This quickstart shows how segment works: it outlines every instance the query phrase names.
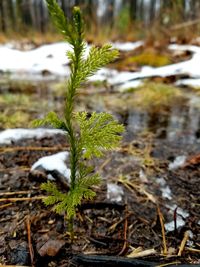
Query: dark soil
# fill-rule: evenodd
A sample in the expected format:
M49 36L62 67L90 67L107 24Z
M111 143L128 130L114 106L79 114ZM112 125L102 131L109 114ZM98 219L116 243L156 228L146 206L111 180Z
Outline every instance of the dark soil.
M1 148L0 155L0 263L5 265L42 266L63 266L157 266L168 262L170 267L176 264L196 264L200 267L200 204L199 199L200 185L199 180L200 176L198 160L190 162L183 167L175 171L168 171L168 162L180 153L180 148L161 140L151 140L147 137L143 138L135 137L131 142L132 136L128 135L124 138L121 148L116 152L112 152L103 160L95 162L96 167L101 173L104 179L100 188L96 189L97 197L90 203L84 203L77 211L77 216L74 223L75 235L74 243L71 245L64 214L57 215L44 205L40 199L33 198L45 195L40 189L41 181L30 177L29 172L31 165L42 156L55 153L67 147L65 137L57 135L53 138L21 141ZM166 233L166 240L168 256L163 256L163 245L159 209L166 223L174 220L175 225L180 208L188 212L188 217L184 218L184 225ZM111 203L106 196L106 181L115 181L123 187L125 193L122 203ZM173 199L169 200L163 197L157 179L162 176L171 188ZM155 249L150 255L135 259L125 257L132 252L134 248L140 248L141 251ZM181 255L177 256L181 243L187 230L191 233ZM188 154L193 155L199 150L197 145L186 147ZM142 161L146 156L142 154L149 144L149 161ZM119 177L129 177L130 185L120 183ZM139 174L142 167L146 176L143 180ZM175 208L170 210L169 205L175 204Z

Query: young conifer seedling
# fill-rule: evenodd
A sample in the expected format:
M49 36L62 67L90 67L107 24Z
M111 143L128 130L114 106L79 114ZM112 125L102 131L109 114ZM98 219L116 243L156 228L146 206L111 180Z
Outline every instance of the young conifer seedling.
M66 40L72 47L72 52L67 52L67 55L71 62L71 73L66 86L66 100L64 106L64 111L63 118L59 118L54 112L50 112L44 119L35 120L35 126L50 125L58 129L65 131L70 147L70 166L71 172L69 193L59 191L56 185L50 182L42 184L42 189L46 190L50 195L43 200L46 205L52 205L55 212L60 213L65 212L67 217L71 237L73 240L73 221L76 214L76 207L81 204L82 199L91 199L95 196L95 192L90 188L94 185L98 185L100 181L99 175L93 172L93 168L86 166L85 159L89 159L93 157L101 157L106 150L110 150L116 147L121 139L120 133L122 133L124 129L123 125L118 124L111 114L105 113L99 113L93 112L90 117L86 111L80 112L74 112L74 102L81 84L84 82L99 69L103 66L112 61L118 56L118 51L112 48L112 46L107 44L100 47L92 46L87 57L85 57L86 43L83 37L83 23L81 13L78 7L73 7L73 15L71 20L65 17L64 13L55 0L46 0L49 11L53 21ZM76 132L77 126L79 130Z

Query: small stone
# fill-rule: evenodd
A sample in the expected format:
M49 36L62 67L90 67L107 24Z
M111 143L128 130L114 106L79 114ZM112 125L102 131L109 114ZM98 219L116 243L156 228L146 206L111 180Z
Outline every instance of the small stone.
M55 256L59 253L60 249L64 246L66 242L63 240L56 240L50 239L39 248L38 253L39 253L41 257L48 256L54 257Z

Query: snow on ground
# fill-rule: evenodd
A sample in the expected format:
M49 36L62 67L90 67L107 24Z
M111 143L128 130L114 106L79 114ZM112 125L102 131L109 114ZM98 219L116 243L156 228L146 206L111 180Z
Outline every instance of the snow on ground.
M107 183L107 199L113 202L118 202L122 201L122 200L124 193L123 188L120 186L116 184L112 183Z
M173 170L177 169L181 167L185 164L187 157L184 155L180 155L182 156L177 156L174 160L174 161L170 163L168 168L170 169L168 170Z
M44 45L38 48L28 51L21 51L14 49L12 45L10 44L0 46L0 59L1 57L0 66L0 70L7 72L16 73L20 75L25 73L28 74L40 74L44 71L47 71L54 75L61 76L65 76L69 75L69 68L67 65L69 64L69 60L66 55L67 51L72 51L72 47L68 43L64 42L60 42L58 43ZM115 43L112 45L122 51L127 51L132 50L142 45L144 42L139 41L134 43L129 42L127 43ZM87 56L89 51L90 46L87 45L86 54ZM105 74L104 79L107 78Z
M31 168L31 172L35 170L44 170L49 173L46 177L50 180L55 180L53 173L59 173L59 175L62 175L67 181L69 185L70 181L70 178L71 172L69 168L67 168L66 162L69 156L69 152L61 152L48 156L43 157L36 161ZM52 171L52 175L51 173Z
M139 41L135 42L120 42L110 43L114 46L113 47L121 51L130 51L138 48L142 46L143 46L144 42L142 41Z
M8 129L0 132L0 144L3 145L3 144L7 145L12 144L12 142L24 139L28 139L35 138L39 139L45 137L51 136L57 134L63 134L65 133L61 130L53 129L40 128L34 129L28 129L18 128L16 129Z
M0 46L0 70L4 72L9 72L13 75L15 79L23 79L27 76L27 79L36 79L41 78L45 79L47 78L41 74L46 71L49 73L48 78L54 75L54 76L64 78L68 76L70 72L69 65L69 59L65 56L67 51L71 51L71 46L65 42L50 44L28 51L20 51L12 48L10 44ZM190 85L196 87L200 87L200 71L199 67L200 57L200 47L191 45L178 45L174 44L169 46L169 49L183 51L187 50L193 52L192 58L183 62L178 63L156 68L146 66L142 67L140 71L136 72L122 72L105 68L98 71L90 80L92 81L103 80L107 80L110 84L115 86L123 91L128 88L137 86L142 79L157 76L165 77L173 75L187 75L191 78L177 81L177 85ZM112 45L122 51L128 51L133 50L143 45L142 40L137 42L127 42L123 43L117 42ZM90 46L87 46L86 55L88 54Z

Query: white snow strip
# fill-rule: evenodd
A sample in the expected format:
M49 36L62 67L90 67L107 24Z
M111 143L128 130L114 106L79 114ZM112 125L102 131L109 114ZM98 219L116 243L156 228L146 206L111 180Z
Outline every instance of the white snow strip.
M184 85L182 86L189 86L193 88L200 88L200 79L181 79L179 80L174 84L178 86Z
M109 83L115 85L119 84L123 82L130 82L130 80L142 79L156 76L165 77L173 75L181 74L188 75L192 78L199 79L200 75L199 63L200 61L200 47L187 45L171 45L170 44L169 49L178 50L184 50L182 51L188 50L192 52L193 52L192 58L183 62L178 63L165 66L156 68L145 66L138 72L119 72L114 78L109 80ZM193 79L189 81L193 83ZM188 80L188 84L189 86L189 82Z
M144 45L144 42L142 41L139 41L135 42L119 42L111 43L113 47L121 51L126 51L124 52L128 51L126 52L133 50L134 50Z
M66 54L68 51L72 51L72 47L68 43L64 42L57 43L45 45L38 48L28 51L20 51L12 48L9 44L0 46L0 59L1 57L0 66L0 70L4 71L8 71L12 73L25 74L23 73L34 74L40 74L44 71L47 71L54 75L66 77L69 73L70 69L67 65L69 64L69 60ZM113 46L122 50L128 51L137 48L143 44L142 40L137 42L117 43L113 43ZM85 54L86 57L89 52L90 47L88 44Z
M121 92L126 92L128 90L132 89L137 88L143 84L144 83L140 80L135 80L133 81L127 82L120 86L119 85L118 91Z
M187 158L185 155L180 155L182 156L177 156L174 161L169 164L169 170L173 170L178 169L178 168L183 166L184 165Z
M12 48L8 45L0 45L0 70L10 72L20 79L24 79L25 76L35 79L35 75L40 75L45 79L48 77L42 76L43 71L46 71L55 76L63 78L68 76L70 72L69 65L69 60L65 55L67 51L71 51L71 46L65 42L60 42L39 47L30 51L20 51ZM99 81L106 80L112 85L120 86L122 90L135 87L140 83L138 81L133 82L129 80L135 80L158 76L164 77L179 74L185 74L195 79L187 79L176 82L177 84L194 85L196 87L200 86L200 71L199 67L200 57L200 47L189 45L170 45L169 49L185 51L188 50L193 53L192 58L183 62L178 63L156 68L145 66L138 72L121 72L104 68L91 78L92 81L101 80ZM113 46L123 51L127 51L135 49L143 44L142 40L137 42L120 43L120 42L113 43ZM90 46L88 45L86 50L85 57L89 52ZM130 82L126 86L126 82Z
M45 70L57 75L66 75L66 73L69 73L69 68L65 65L69 63L69 59L65 55L67 51L71 51L71 46L67 43L62 42L48 45L44 45L40 47L30 51L21 51L9 48L5 45L0 46L0 59L1 57L0 65L0 69L3 71L15 72L19 73L40 73Z
M18 128L16 129L8 129L0 132L0 144L12 144L12 142L17 141L23 139L28 139L35 138L39 139L45 137L52 136L56 134L64 134L64 132L62 130L52 129L39 128L35 129L28 129Z
M38 168L42 168L47 171L56 171L65 177L69 184L70 180L70 178L71 172L69 168L67 168L66 161L67 160L69 156L69 152L61 152L48 156L43 157L36 161L31 168L31 172L32 171ZM51 180L55 180L52 175L48 175L48 179Z
M108 183L107 186L107 199L114 202L118 202L122 201L122 198L124 194L123 188L120 186L113 183Z

